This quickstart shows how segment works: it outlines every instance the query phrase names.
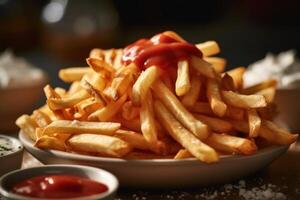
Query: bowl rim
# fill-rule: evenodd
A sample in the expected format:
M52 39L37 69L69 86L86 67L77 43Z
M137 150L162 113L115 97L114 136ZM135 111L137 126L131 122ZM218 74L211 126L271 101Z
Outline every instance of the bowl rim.
M11 157L22 152L23 152L24 148L23 143L19 140L18 139L11 136L7 136L7 135L0 134L0 139L1 137L4 138L11 140L14 143L12 144L16 144L21 148L17 148L17 150L6 155L2 156L0 156L0 160L5 159L9 157Z
M87 196L75 198L59 198L61 199L53 198L47 200L89 200L102 199L114 194L117 190L119 186L119 182L115 175L108 171L103 169L89 166L79 165L57 164L54 165L45 165L41 166L22 169L15 170L4 175L0 178L0 193L4 196L8 198L10 198L18 200L24 199L24 196L13 193L5 189L3 185L3 182L11 176L15 174L22 173L28 173L29 171L33 171L39 169L45 169L45 170L53 168L71 169L75 168L84 171L90 171L94 173L103 174L110 179L111 185L107 184L104 180L103 183L107 185L109 187L108 191L100 194L98 194ZM27 200L42 200L42 198L29 197L25 196Z
M90 162L108 162L118 164L123 164L146 165L144 164L151 165L171 165L169 164L176 165L185 165L193 163L201 164L206 166L210 165L214 165L223 162L232 162L233 160L237 160L241 161L247 159L255 157L259 157L265 154L267 154L275 150L288 149L289 145L274 145L258 150L255 154L247 156L245 155L226 155L220 156L219 162L215 163L205 163L195 158L189 158L178 160L172 159L130 159L114 158L97 156L77 154L75 153L67 152L56 150L46 150L38 148L33 146L33 142L24 132L20 130L19 135L20 141L24 144L25 148L30 148L41 153L47 153L53 156L69 160L85 161Z

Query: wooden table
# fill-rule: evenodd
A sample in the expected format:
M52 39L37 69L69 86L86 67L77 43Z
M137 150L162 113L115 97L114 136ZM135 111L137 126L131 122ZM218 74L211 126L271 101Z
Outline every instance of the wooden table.
M282 199L295 200L300 199L300 141L298 143L292 146L287 153L275 161L270 165L256 174L237 181L236 182L227 184L214 186L180 190L138 190L120 189L116 198L116 200L157 200L170 199L168 200L177 199L181 200L204 199L215 199L219 200L228 199L268 199ZM40 165L42 164L27 153L25 153L24 158L23 167L30 167Z

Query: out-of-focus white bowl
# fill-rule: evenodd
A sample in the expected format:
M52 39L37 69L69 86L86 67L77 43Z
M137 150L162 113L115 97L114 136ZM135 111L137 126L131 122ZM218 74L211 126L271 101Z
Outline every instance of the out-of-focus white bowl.
M15 124L15 120L21 115L25 113L31 113L33 108L37 103L39 99L43 96L43 88L47 82L48 79L46 75L44 75L38 80L24 86L21 85L17 87L11 88L0 88L0 130L4 133L7 131L12 131L17 130L17 126Z
M21 181L37 176L44 175L57 175L61 174L76 175L83 177L89 178L89 179L103 183L108 186L108 191L103 193L84 197L74 198L63 198L60 200L111 200L115 195L118 188L118 181L114 175L104 170L96 168L76 165L77 166L67 165L51 165L47 166L43 166L18 170L9 173L0 178L0 192L4 197L5 199L18 200L41 200L44 198L34 198L26 197L9 192L13 186Z
M19 137L25 148L34 156L44 164L62 164L87 165L105 169L115 174L120 181L121 187L146 188L180 188L201 186L205 186L213 184L219 184L233 181L256 172L269 164L275 159L288 150L288 146L274 146L259 150L256 154L249 156L222 156L219 162L211 164L204 163L194 158L180 160L168 159L134 160L128 160L116 158L110 158L91 156L53 150L43 150L33 146L33 142L27 135L20 131Z
M279 89L276 91L275 102L275 103L278 107L279 114L277 118L278 121L280 121L284 122L287 127L292 131L299 131L300 129L300 89Z

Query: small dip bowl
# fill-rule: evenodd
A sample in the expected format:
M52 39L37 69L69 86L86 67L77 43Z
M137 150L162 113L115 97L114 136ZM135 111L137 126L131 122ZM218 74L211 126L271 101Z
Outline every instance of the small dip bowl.
M108 200L113 199L116 193L119 184L117 178L111 173L101 169L92 167L77 165L49 165L45 166L23 169L14 171L7 174L0 178L0 192L4 199L12 200L40 200L43 198L34 198L26 196L19 195L10 191L16 184L33 177L44 175L69 175L78 176L90 179L94 181L100 182L106 185L109 188L106 192L99 194L82 197L74 198L60 198L60 200ZM49 200L53 200L55 199L50 199L46 198Z
M23 146L20 141L15 138L8 136L4 135L0 135L0 176L1 176L6 173L21 168L23 156Z

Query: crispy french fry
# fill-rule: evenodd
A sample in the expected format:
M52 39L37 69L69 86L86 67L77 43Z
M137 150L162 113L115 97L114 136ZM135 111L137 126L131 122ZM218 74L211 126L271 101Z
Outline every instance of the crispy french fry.
M207 42L196 44L196 47L201 50L201 51L204 57L205 56L211 56L219 53L220 51L220 50L219 46L216 41L207 41Z
M191 87L191 85L189 75L189 66L188 61L184 60L185 61L180 61L178 62L177 73L177 79L175 85L175 91L177 95L178 96L182 96L186 94L187 94Z
M44 127L51 123L51 121L52 121L48 115L43 112L39 110L35 110L31 116L32 119L37 123L39 127Z
M80 81L85 74L92 72L92 69L88 67L74 67L70 68L62 69L59 71L59 78L65 82L69 83L70 82Z
M107 122L84 122L73 120L74 121L66 120L56 120L58 121L54 121L50 124L44 128L43 134L46 135L52 135L55 133L75 134L88 133L100 134L109 135L113 134L115 131L119 129L121 125L119 123Z
M37 148L48 149L52 149L57 150L64 151L66 150L65 141L64 141L52 136L42 135L44 136L39 137L35 143L34 146L39 147Z
M103 78L103 76L96 73L89 73L91 74L86 74L82 79L80 84L81 84L82 87L85 81L86 81L92 85L94 89L95 88L98 91L103 91L106 86L106 81L104 76Z
M116 101L120 96L124 95L131 82L130 75L123 75L125 76L116 77L113 79L111 85L105 89L104 89L103 93L106 97L107 99Z
M101 92L100 92L96 89L86 80L82 80L81 82L82 88L86 90L86 92L90 94L90 96L93 96L97 102L103 106L106 104L105 98L101 95Z
M158 67L152 66L151 66L141 73L140 75L134 84L132 90L132 101L134 105L140 105L141 103L145 98L148 91L150 87L157 79L160 75L161 73Z
M193 156L188 150L184 149L180 149L176 155L175 155L174 159L177 160L188 158L192 158Z
M204 115L194 114L195 117L199 120L203 122L203 123L208 125L212 130L213 131L221 133L229 132L232 131L232 127L231 123L228 122L224 120L218 118L206 116Z
M47 99L47 103L51 110L58 110L62 109L69 108L75 105L83 100L88 98L89 96L89 94L84 90L82 90L77 93L76 93L69 97L63 98L51 98Z
M122 107L122 117L127 120L131 120L135 118L139 117L140 113L140 108L138 107L133 106L133 105L132 101L128 101L124 103Z
M140 117L141 125L141 130L146 140L149 144L149 146L154 150L152 151L157 152L156 147L157 149L158 134L154 116L153 103L151 91L148 91L148 92L145 99L141 103Z
M259 136L258 135L261 124L261 120L256 110L254 109L248 109L247 113L248 113L249 132L249 135L251 138Z
M198 57L194 56L192 56L190 62L191 62L191 66L195 69L195 71L206 77L211 78L215 78L216 76L215 70L214 69L211 64Z
M267 80L261 83L259 83L255 85L242 89L241 92L243 94L253 94L258 92L264 89L266 89L270 87L276 87L277 83L277 81L273 79L269 80Z
M228 153L234 153L246 155L250 155L254 154L257 150L257 148L254 142L248 139L232 136L224 134L220 134L212 133L208 139L205 142L210 146L217 150L222 151Z
M120 123L122 127L123 128L135 131L136 132L141 132L141 127L140 118L135 118L131 120L127 120L122 117L118 116L115 116L113 120L114 121Z
M108 121L112 119L118 112L119 111L126 100L127 98L127 94L125 94L116 101L112 101L104 107L99 110L97 110L89 115L88 118L88 120L94 121L95 120L104 121Z
M71 84L69 89L67 93L69 95L71 95L75 93L80 91L82 88L80 82L81 81L76 81ZM44 92L46 93L45 90L45 89L44 87ZM48 99L47 95L47 93L46 96Z
M246 68L244 67L239 67L235 68L226 72L227 74L231 76L235 84L235 88L239 89L243 88L243 77L244 73L246 70Z
M78 134L80 135L75 135L70 138L67 143L71 148L72 150L92 153L96 153L100 155L107 156L118 157L122 157L129 153L131 149L130 145L126 142L118 138L110 136L105 135L89 134Z
M162 82L158 80L153 86L153 90L156 95L172 113L175 117L179 121L189 130L196 136L201 139L204 139L208 137L209 133L209 131L208 126L202 123L198 120L187 110L186 109L176 97Z
M275 87L268 87L270 88L263 89L255 93L255 94L259 95L263 95L264 96L267 103L269 104L273 102L275 97L276 89Z
M208 100L210 104L212 110L217 116L221 117L225 115L227 108L226 104L223 102L220 93L220 89L218 84L216 80L212 79L208 79L207 82L207 94Z
M265 107L267 104L265 98L261 95L244 95L236 93L232 91L222 91L223 100L228 104L236 107L249 109L250 108L256 108Z
M86 60L89 66L96 72L108 78L111 78L116 71L110 64L106 63L103 59L95 58L87 58L87 60Z
M220 73L224 72L226 64L226 60L224 58L214 57L204 57L203 59L207 62L211 64L212 64L212 66L215 70L216 72Z
M16 125L20 128L21 128L23 132L29 136L33 141L36 141L37 137L36 139L35 129L39 126L38 125L30 116L26 115L21 115L16 121Z
M226 73L225 73L222 78L221 81L221 88L224 90L229 90L234 91L236 90L234 81L232 77Z
M215 151L215 150L203 143L190 132L181 125L179 121L177 121L164 105L158 101L156 101L155 104L154 108L155 108L156 115L165 128L167 129L169 134L179 143L185 148L194 156L200 160L204 162L210 163L218 161L218 155Z
M201 81L197 75L193 75L191 81L191 87L189 91L183 97L181 101L184 106L189 107L193 107L195 104L199 96L201 88Z
M86 99L83 101L82 101L75 106L75 107L77 110L81 115L86 117L93 112L98 109L102 108L103 106L102 104L97 101L92 97L87 99Z
M89 56L91 58L97 58L104 59L104 50L97 48L95 48L91 50Z

